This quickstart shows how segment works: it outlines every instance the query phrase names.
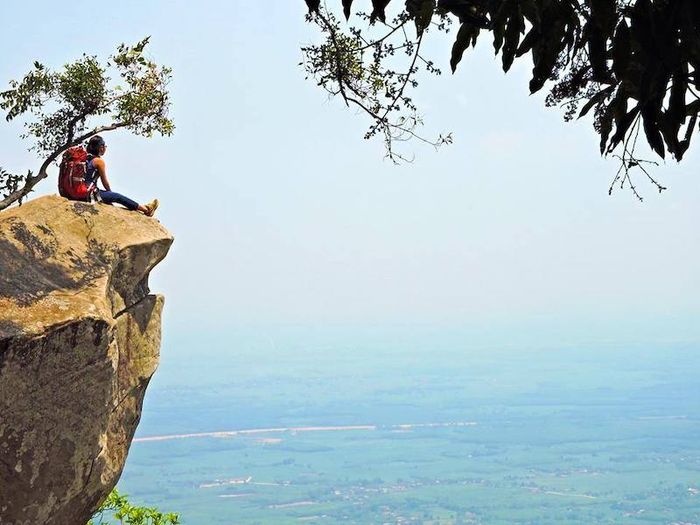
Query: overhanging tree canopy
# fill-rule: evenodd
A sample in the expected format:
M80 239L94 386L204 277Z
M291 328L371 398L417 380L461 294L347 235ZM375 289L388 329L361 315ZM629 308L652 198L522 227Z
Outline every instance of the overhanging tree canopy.
M373 118L367 137L383 132L389 157L396 158L392 142L418 136L415 127L421 123L406 88L418 86L415 77L420 68L440 74L432 61L422 55L421 45L427 32L447 31L452 20L460 24L452 46L450 64L454 72L466 50L490 32L496 54L501 55L503 70L507 72L518 57L530 56L533 64L529 88L533 94L548 85L547 105L565 107L565 120L592 113L595 131L600 135L600 153L616 155L621 161L621 167L611 186L628 182L635 192L629 170L640 168L659 189L664 189L650 175L634 152L639 134L662 159L668 154L680 162L687 150L697 129L700 106L700 0L406 0L397 16L388 22L386 12L391 0L372 0L370 13L357 13L367 27L344 30L332 12L323 8L318 0L305 0L309 10L308 20L317 24L326 37L323 44L304 47L306 72L330 93L362 108ZM350 18L354 0L341 0L345 18ZM397 72L395 66L402 51L408 58L408 66ZM438 145L450 140L450 136L429 142ZM379 30L379 37L366 35Z

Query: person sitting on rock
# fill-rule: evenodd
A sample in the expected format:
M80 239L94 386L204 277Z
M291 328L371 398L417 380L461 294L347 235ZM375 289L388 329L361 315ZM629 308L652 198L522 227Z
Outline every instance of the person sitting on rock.
M105 161L102 158L106 151L106 144L103 138L99 135L95 135L88 140L87 149L88 156L86 165L85 182L88 184L94 184L99 179L105 189L96 189L100 200L107 204L112 204L116 203L121 205L132 211L139 211L150 217L153 216L160 202L156 199L145 205L142 205L127 197L119 193L111 191L111 186L107 177Z

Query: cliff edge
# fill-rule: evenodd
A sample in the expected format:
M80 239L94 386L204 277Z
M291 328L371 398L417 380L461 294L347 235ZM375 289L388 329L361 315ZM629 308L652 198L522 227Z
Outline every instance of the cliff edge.
M110 492L121 474L132 438L140 418L145 389L156 368L159 356L162 296L149 294L148 277L150 270L165 257L174 238L155 219L107 205L79 203L53 196L43 197L0 213L0 525L85 525L102 499Z

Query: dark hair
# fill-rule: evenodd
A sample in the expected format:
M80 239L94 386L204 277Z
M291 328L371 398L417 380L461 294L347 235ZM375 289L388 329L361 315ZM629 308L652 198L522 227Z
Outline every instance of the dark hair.
M100 147L104 146L105 142L103 138L99 135L95 135L89 139L87 146L87 152L92 155L95 156L99 155Z

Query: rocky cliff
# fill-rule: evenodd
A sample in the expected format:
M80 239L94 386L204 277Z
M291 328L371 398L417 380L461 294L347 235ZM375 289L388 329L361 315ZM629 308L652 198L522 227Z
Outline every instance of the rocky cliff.
M166 256L173 238L155 219L115 207L72 202L59 197L44 197L0 213L0 525L83 525L103 498L110 492L120 475L140 416L145 389L159 361L160 325L163 297L149 294L148 277L150 270Z

